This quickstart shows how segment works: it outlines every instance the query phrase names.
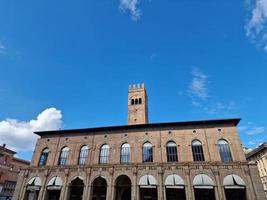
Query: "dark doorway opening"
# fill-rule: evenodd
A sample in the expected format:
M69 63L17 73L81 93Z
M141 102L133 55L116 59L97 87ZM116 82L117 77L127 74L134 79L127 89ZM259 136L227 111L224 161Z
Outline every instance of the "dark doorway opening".
M157 200L158 198L157 192L157 188L140 188L140 200Z
M91 198L89 199L94 200L106 200L107 184L105 179L101 177L99 177L95 179L92 184L92 189Z
M244 188L234 189L230 188L232 189L225 189L225 193L226 197L227 200L246 200L246 189Z
M48 200L59 200L60 196L61 190L47 190L47 195L45 199Z
M215 200L215 194L214 189L206 189L208 188L203 189L195 188L194 190L195 196L195 200Z
M71 183L70 187L70 191L69 200L82 200L83 196L84 185L83 180L79 179L81 178L78 178L78 177L74 179Z
M26 193L24 200L37 200L38 199L39 191L40 190L27 190Z
M125 175L122 175L118 177L116 181L115 190L116 188L116 193L115 200L131 200L131 181L129 177Z
M186 200L185 189L183 188L166 188L166 200Z

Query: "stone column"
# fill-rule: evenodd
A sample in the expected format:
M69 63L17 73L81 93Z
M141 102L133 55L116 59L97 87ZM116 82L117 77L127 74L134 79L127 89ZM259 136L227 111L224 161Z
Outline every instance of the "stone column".
M114 189L113 180L113 169L110 169L109 172L110 180L109 178L110 182L107 183L107 198L105 199L112 200L113 200L113 193Z
M19 199L24 199L24 198L26 191L27 187L27 183L26 182L27 178L26 177L28 176L24 176L24 178L21 188L21 193L19 195Z
M45 199L46 187L48 179L49 173L49 169L46 169L43 176L42 185L41 189L39 193L38 200L43 200Z
M164 188L163 179L163 173L162 168L159 168L158 171L159 182L158 186L157 190L158 188L158 192L159 198L157 199L162 200L163 200L163 186Z
M219 170L217 169L215 169L214 172L215 179L217 187L218 197L216 194L217 198L217 199L222 200L226 199L225 198L223 190L223 185L222 187L220 178L219 174Z
M186 195L186 199L189 200L194 200L194 193L191 182L190 175L190 170L188 166L187 166L185 170L186 181L187 183L185 187L186 187L185 189Z
M136 200L138 195L137 194L137 189L138 185L137 180L137 170L135 166L133 169L133 177L131 189L131 198L132 200Z
M62 190L61 188L60 200L67 200L68 190L69 189L68 186L68 178L69 174L68 170L65 170L65 175Z
M83 184L85 184L84 189L83 196L83 200L85 200L89 199L90 193L90 184L91 170L89 169L86 173L86 182Z

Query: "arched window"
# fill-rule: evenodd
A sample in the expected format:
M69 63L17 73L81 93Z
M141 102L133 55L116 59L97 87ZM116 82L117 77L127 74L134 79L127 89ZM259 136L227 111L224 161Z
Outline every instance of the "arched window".
M139 104L142 104L142 100L143 99L139 98Z
M130 159L130 145L131 144L125 143L121 146L121 163L129 163Z
M80 150L78 164L81 165L85 165L87 161L88 157L89 150L88 146L84 145L85 146L82 146Z
M143 162L153 162L153 151L152 144L148 142L147 142L143 144L142 154L143 160Z
M58 165L62 165L60 166L66 165L69 153L69 148L67 147L63 147L60 153L59 160L58 161Z
M203 151L202 144L200 141L196 140L195 139L192 143L192 148L193 160L196 161L204 161L205 159L204 160L204 155Z
M227 140L222 139L218 140L218 147L220 155L222 161L232 161L232 158L228 142L226 141Z
M131 105L134 105L134 99L131 99Z
M135 99L135 104L138 104L138 99Z
M109 145L106 144L102 145L102 146L100 150L100 152L99 163L102 164L106 164L108 163L109 153L109 149L110 149Z
M41 166L45 166L46 165L49 152L49 149L47 148L45 148L42 152L40 156L39 163L38 165Z
M166 147L167 155L167 161L170 162L177 162L178 160L177 150L177 146L176 143L171 141L172 142L168 142Z

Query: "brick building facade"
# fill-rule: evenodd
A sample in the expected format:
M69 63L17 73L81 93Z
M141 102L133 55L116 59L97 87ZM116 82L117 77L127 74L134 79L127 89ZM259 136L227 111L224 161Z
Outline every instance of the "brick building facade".
M252 150L246 154L246 157L249 162L255 162L257 165L261 179L264 189L267 198L267 141L256 148Z
M256 165L247 163L236 127L240 119L231 119L209 120L163 123L148 123L148 99L144 85L134 85L129 87L128 96L128 125L80 129L36 132L40 137L37 142L30 167L20 173L19 180L13 200L105 200L149 200L163 200L186 199L190 200L215 199L220 200L224 199L231 200L243 199L252 200L261 200L265 199L264 193Z
M11 200L12 197L14 192L18 177L20 169L26 167L30 165L30 162L15 157L13 156L17 153L7 148L5 144L2 146L0 146L0 200Z

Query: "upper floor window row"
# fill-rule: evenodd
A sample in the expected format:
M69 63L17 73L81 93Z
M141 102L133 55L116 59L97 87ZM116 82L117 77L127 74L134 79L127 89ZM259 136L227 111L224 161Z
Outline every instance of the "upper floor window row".
M222 161L232 161L231 151L229 145L227 141L223 139L219 139L217 143L219 153ZM205 159L202 142L198 140L193 140L191 144L191 149L192 153L193 161L205 161ZM166 152L167 162L178 162L178 153L177 144L173 141L169 141L166 145ZM153 145L149 142L145 142L142 146L142 162L144 163L153 162ZM120 149L120 163L125 164L129 163L131 159L131 147L129 143L123 143ZM99 158L99 164L108 164L109 162L110 150L110 146L107 144L105 144L100 147ZM89 152L89 146L84 145L80 148L78 161L77 165L86 165L88 160ZM61 149L58 160L58 165L62 166L67 165L68 158L70 153L70 148L66 146ZM45 148L41 153L39 161L39 166L44 166L46 165L49 153L49 149Z
M131 99L131 105L143 104L142 103L142 98L134 98L136 99Z

